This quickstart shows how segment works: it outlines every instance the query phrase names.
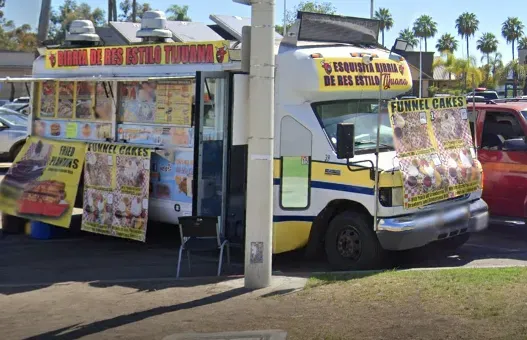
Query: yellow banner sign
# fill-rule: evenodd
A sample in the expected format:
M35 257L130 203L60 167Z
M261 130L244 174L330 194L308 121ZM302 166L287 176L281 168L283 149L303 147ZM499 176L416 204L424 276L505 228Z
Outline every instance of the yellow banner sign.
M480 188L481 180L480 174L481 170L479 163L476 159L468 119L466 107L466 99L462 97L444 97L393 101L389 101L389 109L390 119L393 129L394 144L400 164L400 169L403 176L404 208L415 208L450 198L468 194Z
M86 151L86 144L78 142L69 142L49 140L30 136L0 185L0 206L3 213L40 221L65 228L69 228L78 188Z
M137 45L82 48L59 49L46 51L46 59L45 64L47 69L53 69L76 68L82 66L124 66L147 65L166 65L189 64L221 64L230 62L229 51L229 41L211 41L209 42L185 43L168 43Z
M388 59L375 59L369 64L363 63L361 58L327 58L323 59L315 59L316 64L318 70L320 89L323 91L341 91L345 90L356 91L380 91L378 90L405 92L411 89L412 84L410 70L405 62L398 62Z

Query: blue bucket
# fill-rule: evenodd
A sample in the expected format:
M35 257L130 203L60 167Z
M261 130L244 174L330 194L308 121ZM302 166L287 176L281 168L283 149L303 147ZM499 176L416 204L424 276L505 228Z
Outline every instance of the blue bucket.
M37 221L31 221L31 230L30 234L31 238L45 240L56 238L61 238L66 236L68 230L65 228L57 227L43 222Z

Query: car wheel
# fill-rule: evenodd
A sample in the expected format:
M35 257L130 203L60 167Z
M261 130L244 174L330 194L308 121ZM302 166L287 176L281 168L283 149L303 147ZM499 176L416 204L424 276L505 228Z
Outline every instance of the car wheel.
M16 144L12 149L10 155L10 159L13 163L14 162L17 156L20 152L24 144L22 143L18 143L20 144Z
M354 212L343 212L335 217L330 223L325 238L325 249L328 261L331 267L335 270L355 270L374 269L378 267L381 263L383 251L378 241L376 234L364 215Z

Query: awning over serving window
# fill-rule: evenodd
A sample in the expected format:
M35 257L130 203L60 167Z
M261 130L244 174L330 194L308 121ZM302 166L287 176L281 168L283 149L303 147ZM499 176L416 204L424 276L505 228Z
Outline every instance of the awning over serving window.
M0 82L9 83L39 82L44 81L84 81L88 82L92 81L122 81L120 82L129 81L154 81L161 80L182 79L196 76L193 72L192 74L184 75L180 74L177 76L168 76L164 77L160 76L152 77L112 77L108 76L90 77L59 77L49 78L21 77L19 78L13 77L0 78Z

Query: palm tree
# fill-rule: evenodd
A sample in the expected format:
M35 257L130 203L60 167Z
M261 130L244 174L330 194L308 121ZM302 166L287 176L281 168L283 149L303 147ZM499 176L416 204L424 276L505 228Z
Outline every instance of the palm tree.
M512 47L512 63L515 59L515 43L519 38L523 36L523 32L524 26L522 22L516 17L509 17L502 25L502 35L507 41L507 43L511 43ZM513 96L515 97L517 94L517 75L518 67L511 67L513 74Z
M409 45L413 47L416 47L419 42L414 33L411 29L407 28L405 29L400 31L399 34L399 39L405 40L408 44Z
M447 53L445 52L454 53L458 48L458 42L455 38L455 37L450 34L447 33L442 35L439 39L437 44L436 45L436 49L441 53Z
M431 16L426 15L422 15L414 21L413 29L415 36L420 38L424 38L425 44L425 51L427 51L427 38L431 38L435 36L437 32L437 23L433 20Z
M465 12L459 16L456 20L456 26L458 33L461 37L466 39L466 44L467 58L471 57L470 56L469 51L469 37L474 36L479 27L479 21L474 13Z
M502 25L502 35L507 41L507 43L512 43L512 59L515 60L515 42L523 36L524 32L523 33L524 26L522 22L516 17L509 17Z
M168 13L172 13L174 15L172 15L167 18L168 20L177 21L191 21L191 19L188 15L189 6L187 5L182 6L178 5L173 5L168 8L166 12Z
M527 36L525 36L521 38L518 41L518 49L524 50L522 49L527 49Z
M380 28L382 35L382 44L384 47L385 37L385 31L389 31L393 26L394 25L394 21L389 9L385 8L378 8L380 9L375 12L374 18L380 21Z
M498 43L499 43L496 37L493 33L483 33L480 39L477 40L477 49L481 51L482 53L486 55L487 59L487 64L490 64L490 54L496 52L498 48Z

